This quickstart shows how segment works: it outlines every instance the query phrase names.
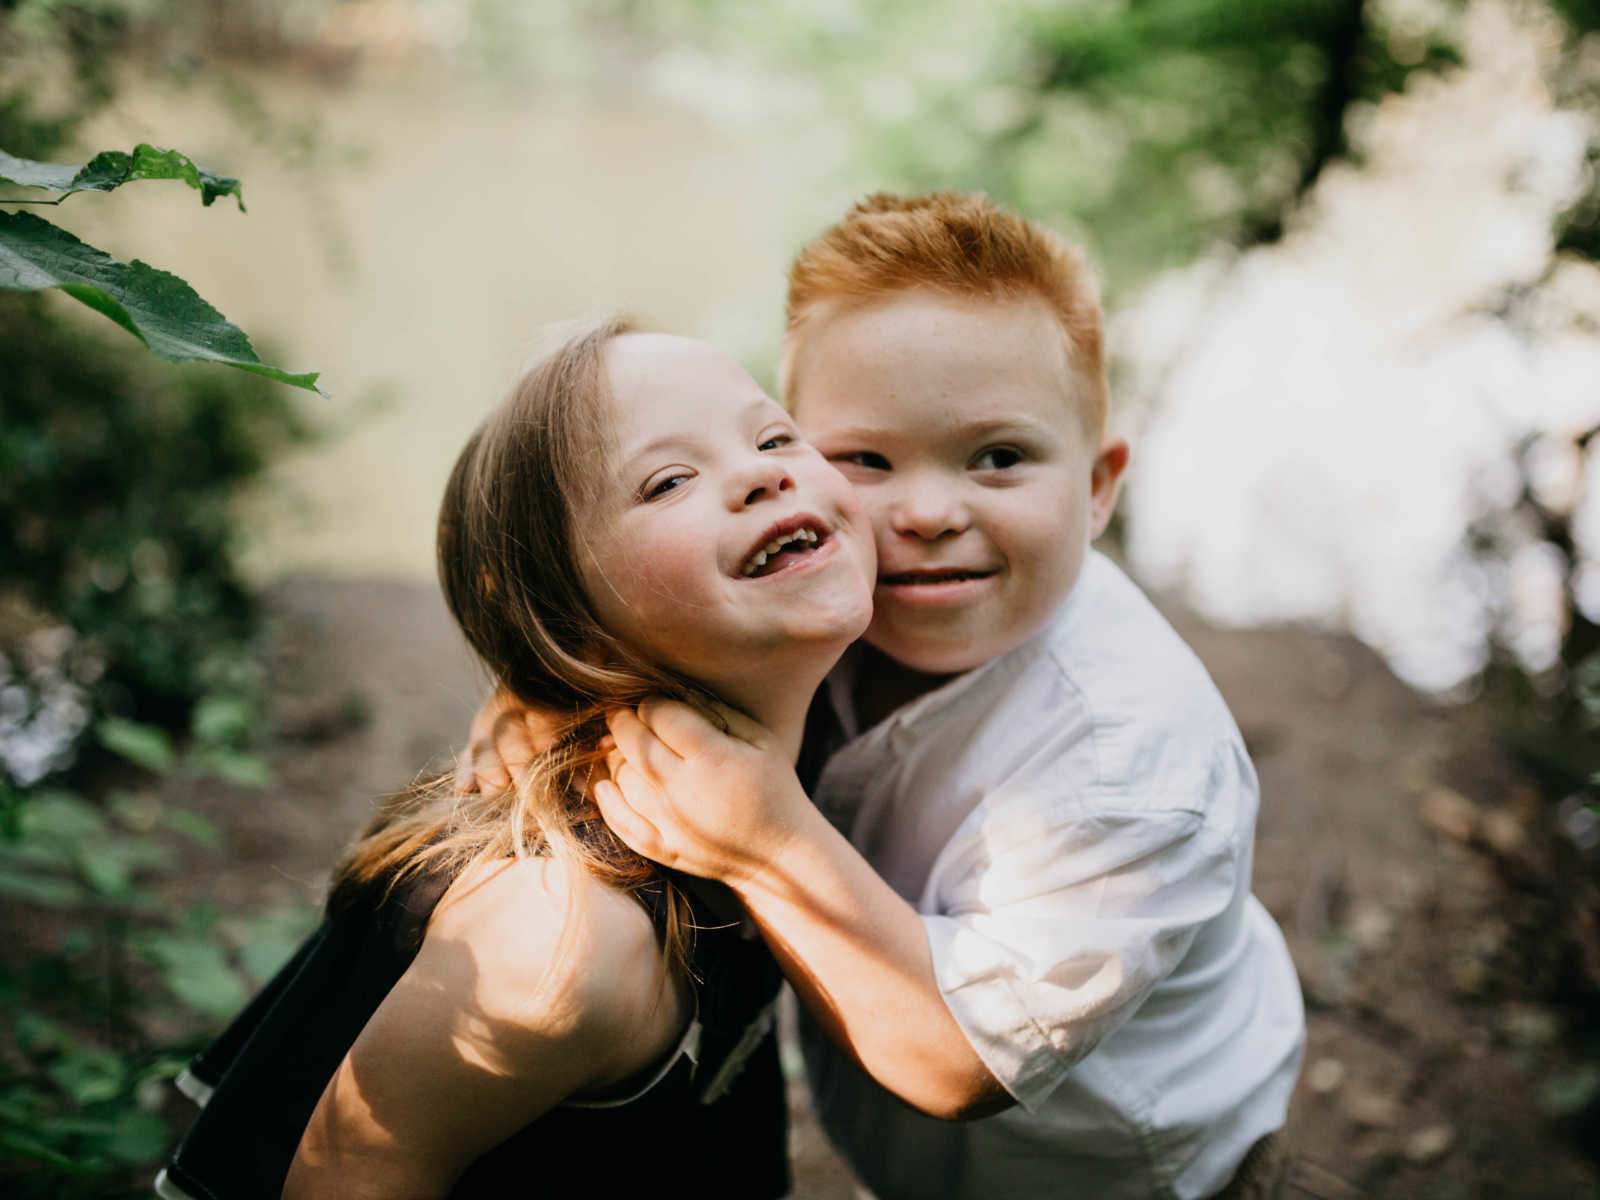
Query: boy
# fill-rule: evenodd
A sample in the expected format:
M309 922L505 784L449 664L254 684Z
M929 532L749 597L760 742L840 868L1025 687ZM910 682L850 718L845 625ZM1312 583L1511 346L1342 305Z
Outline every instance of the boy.
M791 273L782 391L803 432L854 482L873 519L880 566L871 628L819 693L799 770L812 798L761 728L726 711L727 734L684 705L653 701L613 719L615 781L596 788L606 819L634 848L673 867L724 881L740 897L822 1031L808 1030L807 1065L823 1126L880 1200L909 1196L1249 1196L1284 1158L1278 1136L1300 1061L1304 1014L1282 936L1248 889L1257 798L1254 773L1230 715L1198 661L1131 582L1088 544L1108 523L1128 447L1105 433L1106 394L1097 297L1077 259L1061 240L977 196L871 197L802 250Z

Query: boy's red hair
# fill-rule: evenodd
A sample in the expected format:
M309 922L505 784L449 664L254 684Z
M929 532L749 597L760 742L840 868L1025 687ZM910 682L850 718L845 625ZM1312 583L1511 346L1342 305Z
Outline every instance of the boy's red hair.
M941 192L915 196L875 193L854 206L844 218L802 247L790 270L787 303L787 326L781 374L785 404L791 404L796 357L806 325L824 313L845 310L911 290L926 289L952 296L1011 301L1035 297L1047 303L1067 339L1069 358L1082 383L1083 426L1096 437L1104 428L1108 405L1097 282L1070 245L1058 235L998 206L984 195Z

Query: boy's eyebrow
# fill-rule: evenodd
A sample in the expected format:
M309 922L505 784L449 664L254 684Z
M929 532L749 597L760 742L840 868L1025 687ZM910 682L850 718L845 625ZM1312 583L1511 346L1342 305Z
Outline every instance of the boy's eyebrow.
M1035 431L1046 431L1049 427L1049 423L1029 414L1017 413L989 417L960 426L960 431L969 436L981 436L1020 430Z
M955 435L963 440L1019 432L1046 433L1051 424L1024 413L990 416L964 423L933 423L921 425L915 429L890 426L849 425L823 431L808 431L807 436L813 440L878 442L934 434L941 437Z
M879 428L855 425L851 425L822 431L806 431L806 435L809 439L826 438L832 440L875 440L892 435Z

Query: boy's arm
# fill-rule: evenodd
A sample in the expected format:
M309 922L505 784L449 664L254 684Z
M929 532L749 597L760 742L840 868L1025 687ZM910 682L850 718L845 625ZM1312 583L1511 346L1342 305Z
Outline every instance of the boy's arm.
M517 782L532 759L549 745L553 736L554 720L542 710L529 707L502 685L496 689L476 712L470 725L467 748L458 758L453 789L459 794L499 791Z
M619 753L612 765L616 783L599 783L595 795L610 826L637 851L670 867L723 881L739 896L802 1000L830 1037L882 1085L924 1113L953 1120L991 1115L1015 1103L968 1040L941 993L923 921L810 802L768 732L738 713L723 709L731 736L724 736L686 705L653 699L610 718Z
M1236 901L1254 815L1254 776L1236 738L1194 739L1166 745L1161 778L1143 779L1085 796L1083 730L1068 721L1052 726L1021 767L991 781L981 803L939 852L932 877L917 886L934 894L934 911L914 912L808 803L772 736L742 716L723 710L732 736L722 734L689 709L659 700L611 722L621 753L619 788L596 789L609 822L641 852L684 869L723 879L744 899L810 1007L876 1080L925 1112L978 1116L989 1094L959 1067L973 1054L1016 1102L1033 1109L1054 1091L1071 1068L1121 1025L1180 964L1199 931ZM1141 764L1152 748L1135 747Z

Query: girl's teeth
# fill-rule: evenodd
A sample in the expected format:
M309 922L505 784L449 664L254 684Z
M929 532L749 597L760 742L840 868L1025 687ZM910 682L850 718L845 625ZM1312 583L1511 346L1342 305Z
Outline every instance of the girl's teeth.
M751 559L742 573L746 576L752 575L763 566L770 556L776 554L786 545L797 542L809 545L818 542L819 536L815 531L802 528L791 534L775 539L769 543Z

